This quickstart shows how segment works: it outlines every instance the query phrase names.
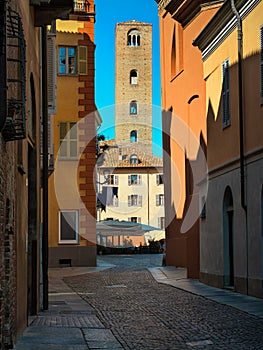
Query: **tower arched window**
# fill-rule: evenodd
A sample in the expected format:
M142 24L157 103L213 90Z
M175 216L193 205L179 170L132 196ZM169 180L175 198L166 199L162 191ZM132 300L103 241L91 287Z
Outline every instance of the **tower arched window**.
M135 130L131 131L130 136L130 142L132 143L137 142L137 132L138 131Z
M134 85L138 84L138 74L137 70L131 70L130 73L130 84Z
M134 100L130 102L130 115L137 115L138 110L138 106L137 101Z
M140 46L141 39L141 35L140 31L137 30L137 29L133 29L128 32L127 41L127 45L130 46Z

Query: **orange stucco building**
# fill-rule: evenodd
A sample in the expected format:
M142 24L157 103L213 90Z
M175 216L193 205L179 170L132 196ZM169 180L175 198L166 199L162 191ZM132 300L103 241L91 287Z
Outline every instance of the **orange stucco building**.
M198 192L198 183L204 178L206 171L205 152L206 136L205 89L205 82L203 78L203 65L200 51L192 45L193 41L222 4L222 1L179 1L169 0L163 1L157 0L160 20L161 63L162 106L163 110L163 136L164 158L165 194L167 257L167 264L171 265L187 267L189 277L199 277L199 222L200 206Z

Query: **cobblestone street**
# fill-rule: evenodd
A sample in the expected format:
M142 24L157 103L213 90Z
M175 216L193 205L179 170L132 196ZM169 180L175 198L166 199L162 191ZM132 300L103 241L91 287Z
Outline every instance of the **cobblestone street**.
M263 319L246 313L229 306L218 303L168 285L157 283L147 268L161 265L161 255L151 256L135 255L133 256L104 256L100 258L103 263L116 265L110 269L85 275L68 277L64 281L91 306L106 329L110 329L124 349L166 349L209 349L214 350L223 349L230 350L241 349L248 350L263 349Z

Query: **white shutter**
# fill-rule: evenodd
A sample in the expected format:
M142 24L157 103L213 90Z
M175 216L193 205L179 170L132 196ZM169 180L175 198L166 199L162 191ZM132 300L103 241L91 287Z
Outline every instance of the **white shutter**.
M130 187L131 183L131 175L128 175L128 184Z
M131 217L128 217L128 221L132 222L131 221Z
M86 75L88 74L87 63L87 46L79 46L78 49L78 74L81 75Z
M131 204L131 196L129 194L128 199L128 205L130 208Z
M141 217L137 217L137 223L141 223Z
M159 195L156 195L156 206L159 206Z
M142 204L142 195L138 195L138 206L140 206L141 208Z
M138 175L138 184L141 185L141 175Z
M158 173L156 176L156 184L159 185L160 183L160 176Z
M114 175L114 185L118 185L119 181L117 180L119 180L118 175Z
M53 33L48 33L47 38L47 69L48 91L48 113L51 114L56 114L56 82L57 77L56 66L56 35Z

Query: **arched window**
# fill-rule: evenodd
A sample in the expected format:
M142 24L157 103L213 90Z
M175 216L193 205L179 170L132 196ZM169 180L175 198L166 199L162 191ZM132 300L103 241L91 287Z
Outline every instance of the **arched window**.
M131 70L130 73L130 84L134 85L138 84L138 72L135 70Z
M137 115L138 107L137 101L134 100L130 102L130 115Z
M140 46L140 38L141 34L137 29L133 29L128 32L127 41L127 45L130 46Z
M131 131L130 136L130 142L132 143L137 142L137 132L138 131L135 130Z
M138 156L136 154L132 154L130 157L130 164L138 164Z

